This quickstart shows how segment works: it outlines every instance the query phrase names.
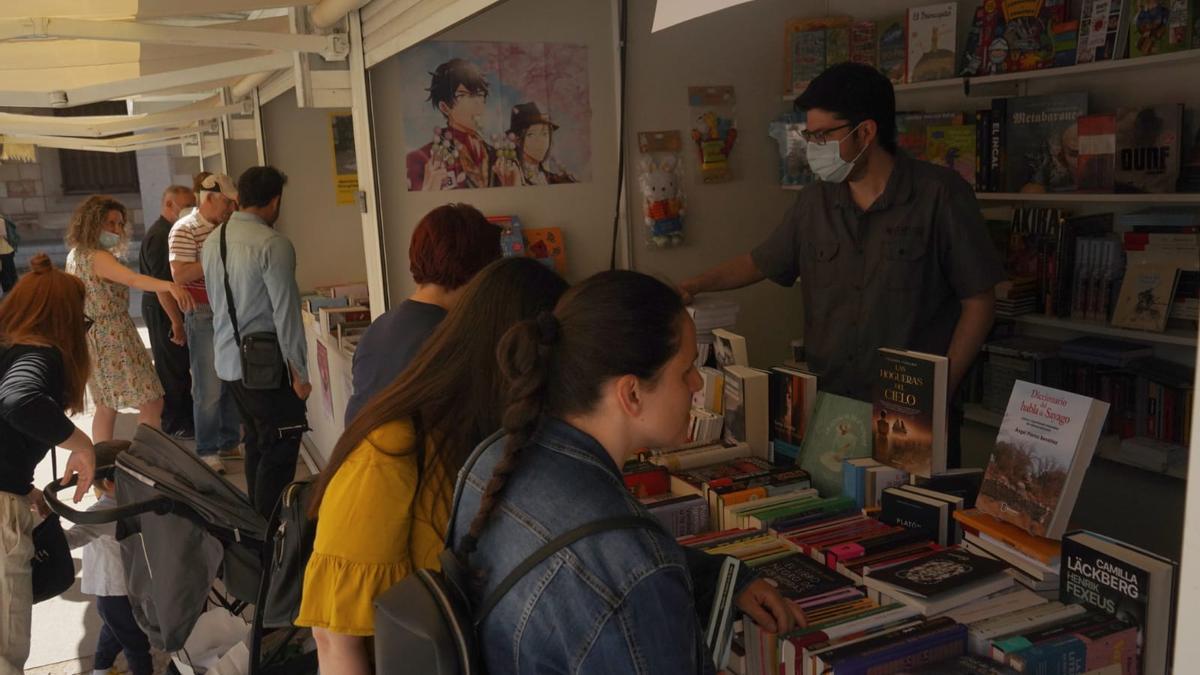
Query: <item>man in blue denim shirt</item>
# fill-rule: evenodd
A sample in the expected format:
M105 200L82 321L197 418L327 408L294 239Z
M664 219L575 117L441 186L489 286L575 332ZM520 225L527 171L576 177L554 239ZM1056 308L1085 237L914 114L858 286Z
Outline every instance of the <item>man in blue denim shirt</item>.
M709 612L723 558L678 545L665 531L623 529L604 532L584 538L536 567L506 594L479 629L486 662L491 673L554 673L566 661L569 673L631 673L651 675L714 672L711 656L704 652L700 616ZM616 516L641 515L653 518L627 490L612 457L594 438L561 420L546 418L521 454L520 469L509 478L501 505L497 507L469 561L471 569L485 573L485 584L476 598L486 597L512 569L548 540L585 523ZM467 476L453 526L453 542L458 549L479 507L480 498L508 441L502 437L483 453ZM755 576L743 565L734 587L740 608L749 611L763 599L744 597ZM759 606L754 617L773 630L772 616ZM555 485L554 495L572 495L570 501L548 500L545 485ZM514 634L504 627L519 626ZM553 596L554 604L540 601Z
M206 239L202 255L203 270L214 317L216 372L232 391L245 427L246 475L249 496L258 512L268 517L284 487L293 480L302 433L307 429L305 401L311 391L306 366L306 340L302 324L299 294L295 278L295 251L290 241L272 228L279 215L285 175L272 166L250 167L237 181L240 209ZM275 333L290 377L271 390L248 389L242 385L242 363L227 302L225 285L226 270L241 336L262 332ZM223 235L227 238L227 265L223 263L220 243Z

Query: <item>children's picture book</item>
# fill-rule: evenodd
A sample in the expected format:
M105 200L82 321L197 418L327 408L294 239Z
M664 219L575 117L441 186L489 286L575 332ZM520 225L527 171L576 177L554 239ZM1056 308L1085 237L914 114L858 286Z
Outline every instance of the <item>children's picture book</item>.
M896 115L897 145L913 158L929 161L928 146L928 131L931 127L961 125L965 125L966 117L962 112L929 113L921 112L903 112Z
M1130 0L1131 10L1128 22L1128 35L1129 57L1134 58L1168 53L1187 48L1189 44L1188 24L1189 18L1188 0Z
M822 496L836 496L842 493L842 463L846 459L872 456L872 437L870 428L871 404L825 392L819 392L809 427L802 442L800 454L800 466L810 474L812 485Z
M809 82L831 65L849 59L849 27L853 21L849 16L832 16L830 17L789 20L785 25L785 72L784 92L798 96L804 91ZM839 52L844 52L840 61L831 61L827 55L827 51L832 51L836 59Z
M1140 264L1130 264L1126 271L1112 318L1112 326L1158 332L1165 330L1170 311L1170 306L1180 274L1180 267L1170 263L1156 263L1148 261Z
M1078 146L1077 120L1088 112L1088 95L1082 92L1011 98L1007 106L1007 186L1010 191L1035 193L1075 191L1077 183L1078 162L1074 152Z
M1116 112L1116 159L1114 185L1116 192L1149 193L1175 192L1179 177L1182 148L1183 104L1165 104L1138 108L1121 108Z
M1098 442L1109 407L1108 403L1076 394L1018 380L1014 386L976 502L976 508L997 518L1008 521L1039 537L1059 539L1064 532L1081 484Z
M1126 621L1139 628L1142 673L1171 673L1174 628L1173 623L1178 567L1176 562L1092 532L1082 530L1069 533L1063 538L1060 583L1060 598L1063 603L1076 603Z
M526 255L537 260L561 275L566 275L567 263L565 248L565 242L563 234L559 227L524 229L524 235L526 243Z
M1069 64L1075 62L1076 29L1068 30L1068 5L1066 0L982 0L976 9L964 48L961 73L968 76L987 75L1040 69L1056 65L1056 57L1061 63L1070 56Z
M955 76L957 8L957 3L942 3L934 5L911 8L908 13L907 26L907 82L916 82L951 78Z
M1078 191L1109 193L1114 190L1114 184L1116 153L1116 116L1110 113L1086 115L1078 118Z
M929 476L946 470L947 391L950 362L946 357L905 350L880 348L876 358L878 376L875 384L872 423L874 458L881 463L898 468L917 476Z
M936 165L947 167L956 172L969 184L974 185L976 177L977 137L977 129L972 125L933 126L927 127L926 154L928 161Z
M901 84L906 81L907 73L907 41L906 16L898 16L877 22L879 70L894 84Z
M1123 13L1128 0L1082 0L1079 30L1075 62L1080 64L1122 58L1124 54L1126 32L1124 28Z

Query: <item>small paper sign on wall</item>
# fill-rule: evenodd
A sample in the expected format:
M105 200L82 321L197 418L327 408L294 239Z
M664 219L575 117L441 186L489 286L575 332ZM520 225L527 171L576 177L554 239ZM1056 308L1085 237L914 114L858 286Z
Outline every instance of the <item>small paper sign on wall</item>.
M336 201L338 205L354 204L358 190L357 167L354 138L352 114L348 112L330 113L330 123L334 166Z

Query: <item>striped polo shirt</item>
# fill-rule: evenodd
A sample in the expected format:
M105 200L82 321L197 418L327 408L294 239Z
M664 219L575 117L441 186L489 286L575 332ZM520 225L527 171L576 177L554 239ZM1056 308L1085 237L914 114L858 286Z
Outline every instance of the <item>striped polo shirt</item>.
M187 262L200 262L203 244L217 225L204 219L198 208L176 222L170 231L168 239L170 261ZM197 303L208 304L209 300L203 277L184 285L185 289L191 294Z

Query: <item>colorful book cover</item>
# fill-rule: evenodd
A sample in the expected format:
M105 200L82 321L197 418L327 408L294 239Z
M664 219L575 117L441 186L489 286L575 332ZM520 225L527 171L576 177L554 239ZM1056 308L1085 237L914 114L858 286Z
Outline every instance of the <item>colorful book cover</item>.
M908 65L907 78L909 82L916 82L952 78L955 74L956 25L957 21L957 3L944 3L909 9L906 27L907 35L907 59Z
M1065 93L1051 95L1019 97L1008 100L1007 116L1007 186L1010 191L1035 193L1075 191L1078 166L1074 151L1078 142L1077 119L1088 112L1087 93Z
M882 348L878 350L872 421L874 459L917 476L927 476L945 471L946 455L946 421L948 362L946 357Z
M784 91L797 96L804 91L810 81L823 72L829 63L827 55L829 37L827 33L829 29L848 27L852 21L849 17L827 17L812 19L796 19L788 21L785 25L785 74ZM845 41L846 49L848 53L849 39L847 34ZM834 41L839 40L838 36L834 36Z
M1004 23L1003 36L992 43L990 49L998 59L1002 53L1006 61L1005 72L1027 71L1050 67L1054 64L1055 50L1053 28L1056 24L1067 21L1069 8L1065 0L1005 0L1002 4Z
M801 445L800 466L811 474L812 484L822 496L836 496L841 494L842 484L841 474L843 460L851 458L872 457L872 437L870 428L871 404L821 391L817 397L810 425Z
M850 48L851 38L849 25L845 26L832 27L826 30L826 46L825 61L826 67L850 61Z
M1148 262L1143 264L1131 264L1125 274L1112 319L1112 325L1124 328L1162 332L1166 327L1170 306L1181 269L1175 264L1156 264Z
M800 446L807 430L815 402L817 391L817 376L793 370L776 368L770 372L771 441L777 444L783 443L796 447Z
M1174 562L1147 552L1086 531L1068 533L1063 539L1060 582L1060 598L1063 603L1076 603L1091 609L1095 609L1137 626L1140 632L1141 673L1170 672L1173 606L1177 567Z
M966 76L974 76L996 74L1005 72L1007 65L1007 49L1003 48L1004 20L1002 5L995 0L982 0L976 8L963 50L963 57L959 74ZM997 42L996 58L993 58L992 42Z
M1114 190L1116 147L1116 116L1112 114L1095 114L1078 117L1078 190L1083 191L1109 193Z
M893 84L901 84L905 82L907 74L906 21L905 16L900 16L878 22L876 30L878 35L879 45L878 50L879 70L885 74Z
M931 126L927 128L926 153L928 161L936 165L946 167L958 173L969 184L974 185L976 177L976 153L977 130L973 125L953 125L949 126Z
M1079 34L1077 42L1076 60L1078 64L1121 58L1123 54L1118 53L1119 47L1124 45L1120 38L1124 27L1122 17L1126 0L1084 0L1081 7L1081 15L1079 21Z
M1168 53L1189 47L1188 23L1189 19L1188 0L1131 0L1132 9L1128 24L1129 33L1128 40L1130 58Z
M896 114L897 134L897 143L899 147L914 159L928 160L928 128L935 126L942 126L963 125L965 120L964 114L955 112L942 113L902 112Z
M875 21L856 21L849 28L849 61L879 68L877 25Z
M566 275L567 265L564 236L560 228L556 227L544 228L524 229L524 235L526 243L526 255L537 260L561 275Z
M1053 46L1053 54L1052 67L1060 67L1074 65L1077 59L1078 38L1079 20L1057 21L1051 24L1051 31Z
M1116 114L1116 160L1114 184L1116 192L1151 193L1175 192L1181 164L1183 104L1164 104L1140 108L1120 108Z
M1108 404L1080 395L1018 380L1014 386L975 505L980 511L1009 522L1039 537L1056 538L1061 536L1097 442L1101 426L1091 419L1095 407L1106 415Z

